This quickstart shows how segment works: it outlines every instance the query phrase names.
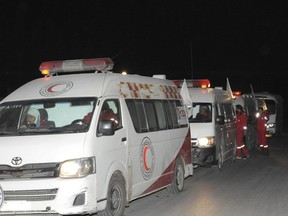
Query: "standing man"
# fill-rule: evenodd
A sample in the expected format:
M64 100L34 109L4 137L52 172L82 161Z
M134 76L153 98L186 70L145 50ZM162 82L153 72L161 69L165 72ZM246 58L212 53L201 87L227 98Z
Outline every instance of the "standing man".
M258 146L262 152L269 154L268 143L267 144L266 133L266 124L269 119L269 115L268 113L264 111L263 107L259 107L258 110L257 114L256 112L257 123L258 141Z
M243 159L245 159L249 158L249 152L245 145L244 144L243 140L244 136L244 131L247 127L247 115L244 111L242 106L239 104L237 105L236 106L236 111L237 129L237 147L236 158L238 159L242 159L242 151L243 153Z

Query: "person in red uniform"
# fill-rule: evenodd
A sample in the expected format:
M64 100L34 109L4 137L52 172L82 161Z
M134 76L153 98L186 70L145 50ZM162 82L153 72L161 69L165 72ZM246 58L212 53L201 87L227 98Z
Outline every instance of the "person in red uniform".
M249 158L249 152L245 145L244 144L243 140L244 136L244 132L247 127L247 115L244 111L242 106L238 104L237 106L236 104L236 111L237 129L237 147L236 158L238 159L242 159L242 152L243 154L243 158L245 159Z
M102 107L99 119L99 121L108 120L112 121L114 126L114 129L117 129L119 126L119 119L118 115L113 112L113 111L109 106L107 102L104 102L103 106ZM83 123L89 124L92 118L93 114L92 112L88 112L82 119Z
M92 118L93 114L94 113L91 112L87 113L87 116L86 114L82 120L83 122L87 124L90 123L90 122Z
M265 111L264 111L263 107L259 107L258 110L257 114L256 112L257 123L258 141L258 146L260 149L261 150L265 152L266 150L268 154L269 152L268 145L266 137L266 126L267 122L269 119L269 114Z

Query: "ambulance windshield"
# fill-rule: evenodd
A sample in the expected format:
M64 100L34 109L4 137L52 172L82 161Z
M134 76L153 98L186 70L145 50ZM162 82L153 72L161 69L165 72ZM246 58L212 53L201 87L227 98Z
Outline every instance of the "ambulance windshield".
M89 97L91 98L69 98L50 100L40 100L9 102L4 103L0 105L0 136L19 135L26 135L48 133L76 133L88 131L97 99Z
M193 115L189 118L189 122L192 123L198 123L202 122L206 123L207 122L211 122L212 120L212 104L210 103L193 103L193 112L192 110Z

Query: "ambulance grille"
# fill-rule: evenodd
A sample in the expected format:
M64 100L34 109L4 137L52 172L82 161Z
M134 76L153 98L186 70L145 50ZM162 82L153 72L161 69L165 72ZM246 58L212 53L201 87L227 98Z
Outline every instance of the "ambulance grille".
M41 164L29 164L19 167L12 167L8 165L0 165L0 180L11 179L19 179L30 178L28 179L35 178L54 178L59 176L59 164L57 163L45 163Z
M6 201L45 201L54 200L57 194L58 190L58 189L54 188L56 189L49 189L31 190L18 190L4 191L5 202Z

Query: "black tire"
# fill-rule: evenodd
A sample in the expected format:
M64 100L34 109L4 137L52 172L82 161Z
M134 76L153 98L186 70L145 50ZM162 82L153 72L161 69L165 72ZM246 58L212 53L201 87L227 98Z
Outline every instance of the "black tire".
M107 199L107 205L105 209L105 210L98 212L98 216L121 216L125 213L124 212L127 201L126 200L126 194L125 183L123 178L120 174L116 174L114 175L113 175L110 181L108 190Z
M174 168L174 172L173 179L171 185L167 187L168 191L176 194L182 191L183 191L184 187L184 183L185 173L184 166L181 160L179 159L177 159Z

